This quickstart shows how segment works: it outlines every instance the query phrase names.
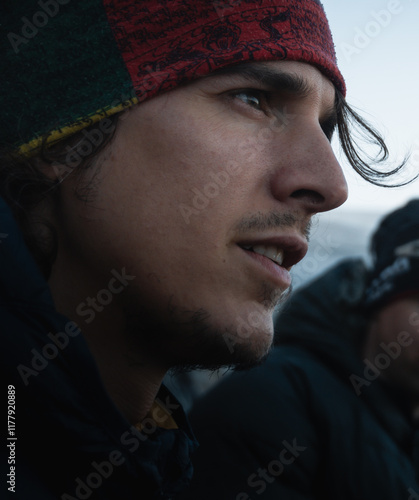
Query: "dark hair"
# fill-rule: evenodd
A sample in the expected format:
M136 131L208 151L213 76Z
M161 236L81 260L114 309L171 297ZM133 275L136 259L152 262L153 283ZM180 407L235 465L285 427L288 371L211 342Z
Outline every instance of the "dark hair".
M90 141L87 153L82 155L78 163L70 156L88 143L90 134L96 129L102 129L101 122L92 125L52 145L47 146L45 140L39 154L33 158L18 157L6 152L0 154L0 195L9 204L20 227L29 248L46 278L49 277L56 253L56 237L54 228L49 226L47 221L34 218L33 209L46 199L56 202L59 196L59 185L66 176L73 172L79 174L94 164L98 156L112 142L120 115L126 110L104 119L111 120L112 127L105 127L112 132L103 135L102 141L93 146ZM381 165L388 159L389 153L383 138L348 105L344 97L337 90L336 95L337 127L341 147L350 164L358 174L370 183L387 187L383 180L397 173L404 165L406 161L397 167L386 171L374 168L374 165ZM372 158L368 155L363 155L352 135L352 129L356 130L365 142L374 144L378 149L376 157ZM40 171L39 167L42 163L59 170L62 174L58 180L53 180ZM86 198L88 191L75 193L81 198ZM40 231L41 226L49 231Z
M415 177L404 182L390 185L383 181L397 173L407 164L408 156L397 166L388 170L382 170L374 168L374 165L380 165L387 161L389 157L389 152L385 142L381 135L350 106L340 92L336 90L335 104L337 115L337 127L340 146L349 163L362 178L374 185L385 187L399 187L407 184L412 181ZM375 158L365 153L361 154L354 136L357 131L359 140L373 145L378 149Z

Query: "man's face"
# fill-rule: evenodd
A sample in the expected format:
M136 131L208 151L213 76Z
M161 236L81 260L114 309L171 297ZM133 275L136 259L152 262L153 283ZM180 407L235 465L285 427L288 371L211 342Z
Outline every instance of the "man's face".
M120 121L113 143L95 166L86 171L84 183L91 180L90 203L83 203L74 197L72 176L62 185L64 217L60 228L71 243L71 269L91 285L96 277L106 279L111 269L125 268L127 273L137 277L113 302L129 317L128 324L150 356L160 357L168 366L185 363L205 365L256 362L265 355L271 345L273 333L272 312L281 295L290 285L289 269L306 253L308 227L313 214L335 208L344 202L347 196L346 183L329 141L334 124L334 86L316 68L304 63L284 61L241 65L241 69L204 78L144 102L128 111Z
M377 368L383 378L411 393L417 401L419 397L419 294L393 301L379 310L372 323L365 347L365 355Z

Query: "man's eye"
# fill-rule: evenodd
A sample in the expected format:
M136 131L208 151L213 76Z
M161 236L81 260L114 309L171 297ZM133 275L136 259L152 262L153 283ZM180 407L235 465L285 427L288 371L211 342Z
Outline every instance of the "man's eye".
M256 109L262 109L264 104L264 97L262 92L254 90L249 91L242 91L235 94L235 97L241 100L246 104L251 106Z

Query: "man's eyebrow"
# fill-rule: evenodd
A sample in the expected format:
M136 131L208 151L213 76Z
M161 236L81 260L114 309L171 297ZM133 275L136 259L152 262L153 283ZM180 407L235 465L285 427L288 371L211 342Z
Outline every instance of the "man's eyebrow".
M310 92L310 84L302 77L292 73L273 70L261 64L244 63L222 68L214 72L212 76L220 75L225 76L239 76L251 82L266 85L273 89L287 92L301 98L307 97Z

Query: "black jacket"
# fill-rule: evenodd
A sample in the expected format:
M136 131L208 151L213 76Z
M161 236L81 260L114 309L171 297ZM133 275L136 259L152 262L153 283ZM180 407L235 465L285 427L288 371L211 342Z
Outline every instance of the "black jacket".
M7 205L0 198L0 296L1 366L4 401L8 395L8 419L7 443L2 446L3 482L1 499L9 492L11 498L22 500L70 500L77 499L136 500L154 498L172 498L188 484L192 472L190 453L197 445L185 415L176 399L163 386L158 397L175 419L179 429L168 430L150 425L141 433L129 424L110 399L103 385L93 358L77 325L55 311L48 287L27 249Z
M419 469L419 436L412 421L403 394L386 386L378 379L371 381L364 378L365 367L358 350L366 323L362 315L354 312L354 305L361 299L366 271L361 261L347 261L338 265L326 274L295 294L284 308L277 322L278 344L264 364L248 372L230 374L194 404L189 416L200 445L193 457L195 471L191 486L182 499L250 500L398 500L419 499L418 473ZM361 378L371 383L358 385Z

